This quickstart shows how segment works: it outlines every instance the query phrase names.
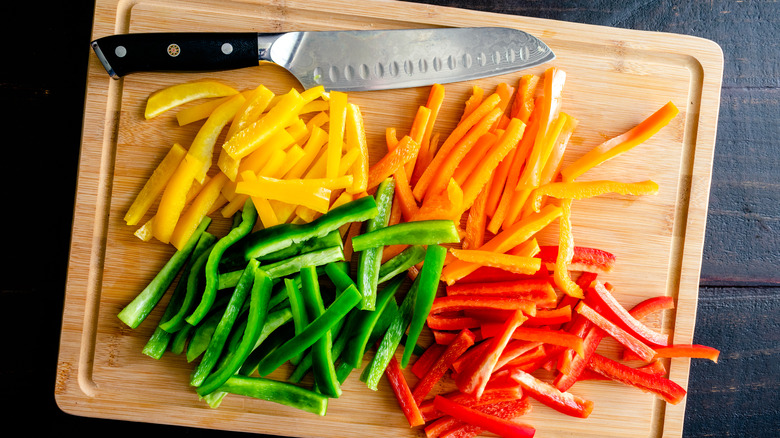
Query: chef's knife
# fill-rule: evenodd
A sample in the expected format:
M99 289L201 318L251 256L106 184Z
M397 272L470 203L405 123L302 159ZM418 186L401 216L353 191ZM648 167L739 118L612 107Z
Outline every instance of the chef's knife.
M552 60L556 57L550 48L533 35L516 29L496 27L476 27L472 28L443 28L347 31L311 31L276 33L141 33L112 35L92 41L92 47L109 74L115 78L140 71L217 71L255 66L259 63L270 62L280 65L293 74L306 89L320 85L329 90L350 91L386 89L422 86L468 80L508 73L532 67Z

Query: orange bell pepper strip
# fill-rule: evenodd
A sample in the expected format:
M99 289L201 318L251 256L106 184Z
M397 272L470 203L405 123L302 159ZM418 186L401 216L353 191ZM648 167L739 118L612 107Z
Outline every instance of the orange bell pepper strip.
M426 199L414 215L410 217L409 222L437 219L449 219L454 221L457 226L460 222L460 217L463 211L463 193L461 189L452 178L446 189L437 195Z
M152 229L154 237L164 243L169 243L172 235L186 202L187 193L192 185L196 180L196 175L204 168L204 163L196 157L188 153L180 163L176 170L168 182L163 192L155 217Z
M541 201L544 196L553 197L559 199L570 199L581 200L612 193L623 195L634 195L638 196L649 195L654 195L658 193L659 188L658 184L651 180L629 183L606 180L594 181L553 182L539 187L533 191L531 195L534 209L536 212L541 206Z
M655 358L672 358L676 357L697 358L708 359L717 364L720 352L720 351L714 348L707 346L693 344L695 345L673 345L665 347L655 347Z
M300 93L293 89L286 94L258 120L234 135L224 143L223 147L230 156L235 159L243 158L253 152L279 131L288 127L298 120L298 114L305 102Z
M354 184L346 190L351 194L367 191L369 162L369 156L363 117L359 107L355 104L350 103L347 107L346 132L346 140L347 148L360 151L358 157L351 169L354 177Z
M541 267L541 259L533 257L527 257L504 254L488 251L450 248L450 252L459 260L474 263L483 266L495 267L515 273L532 275L536 273Z
M187 152L185 148L175 142L161 162L160 162L144 185L127 211L124 219L128 225L136 225L146 213L154 202L164 190L165 186L178 167Z
M409 133L410 137L422 146L422 144L425 134L426 127L431 114L431 110L424 106L420 106L413 120ZM416 162L419 156L419 149L417 155L405 165L405 169L408 179L412 175L416 166Z
M478 85L472 86L472 90L471 94L464 104L464 109L461 116L459 122L461 122L473 112L482 102L484 98L484 90Z
M434 195L444 189L453 175L456 169L466 155L474 146L480 137L487 133L492 125L497 122L501 114L500 108L494 108L473 126L473 127L444 157L437 167L436 174L431 178L427 189L423 198ZM436 157L437 158L441 155L441 151Z
M555 181L560 173L563 161L564 152L572 135L578 124L578 120L563 112L559 113L559 120L561 120L561 129L552 145L552 150L546 163L541 172L540 178L541 184L546 184Z
M476 168L468 178L463 185L464 195L464 208L468 209L471 207L478 194L487 183L494 171L501 161L505 159L510 150L514 149L520 143L526 125L518 119L512 119L508 125L506 130L497 143L490 148L484 159L480 160Z
M411 137L407 135L400 140L397 147L390 151L377 162L369 168L367 185L367 189L372 189L379 185L380 182L391 176L416 155L419 148L419 143L415 142Z
M237 112L246 100L243 94L237 94L215 109L200 128L188 150L188 154L193 155L204 163L203 167L196 175L196 179L202 182L208 171L211 167L216 143L224 127L233 120Z
M443 85L439 84L435 84L431 86L426 106L430 111L417 160L414 170L409 176L411 185L415 186L435 154L436 148L438 141L438 134L433 133L434 127L445 96L445 89Z
M461 140L471 129L500 103L500 95L494 93L483 101L472 113L456 126L445 140L421 176L414 188L414 193L415 197L418 201L422 200L430 185L432 180L439 174L439 168L442 162L445 161L451 152Z
M571 214L571 199L564 199L561 206L562 213L559 223L559 244L554 273L554 282L565 294L577 298L584 298L584 293L577 283L570 277L568 268L573 258L574 241L572 233Z
M326 177L336 177L339 167L339 161L342 155L347 115L348 95L343 92L334 91L330 93L329 108L329 139L327 147Z
M499 164L491 176L491 182L486 201L486 215L492 218L496 211L502 195L506 182L509 173L516 154L519 149L515 146Z
M485 232L487 221L486 206L491 183L485 185L473 204L468 210L468 214L466 224L466 233L462 242L462 249L471 249L480 247L484 244Z
M484 158L490 149L498 140L499 136L492 132L487 132L478 139L476 143L466 155L460 163L453 174L453 177L458 184L462 186L465 181Z
M223 173L218 173L205 184L191 204L178 220L175 228L171 236L170 242L178 249L182 248L188 241L203 219L207 215L219 198L221 194L222 185L227 181L227 176Z
M407 177L413 173L419 153L419 148L417 154L404 165L400 167L394 174L396 185L395 199L400 203L402 213L404 218L408 220L418 212L419 208L413 195L411 186ZM427 107L421 106L418 110L410 130L409 136L414 141L421 145L424 136L425 130L431 111ZM388 138L388 150L392 150L397 146L397 142L394 144L393 132L387 132Z
M591 169L613 158L630 150L646 141L667 125L677 116L679 110L672 102L668 102L653 114L630 130L606 141L593 149L560 171L564 181L572 181Z
M512 118L507 115L507 109L512 100L515 90L515 89L507 84L502 82L497 85L495 93L501 95L501 100L498 106L502 112L502 117L498 122L494 124L490 131L493 131L500 129L506 129L506 126Z
M205 98L231 96L240 93L235 89L225 84L219 82L207 80L173 85L153 93L147 100L144 115L147 120L155 117L170 109L195 100Z
M513 118L518 118L525 123L528 123L530 116L534 109L535 105L535 99L534 97L539 80L539 76L529 74L521 76L518 82L518 91L510 111L510 116Z
M554 220L561 216L562 212L560 208L552 205L548 205L539 212L532 215L520 221L496 235L482 246L481 250L503 253L530 239L535 234L547 226ZM458 260L451 263L444 267L442 271L442 279L448 284L452 284L477 269L480 265Z

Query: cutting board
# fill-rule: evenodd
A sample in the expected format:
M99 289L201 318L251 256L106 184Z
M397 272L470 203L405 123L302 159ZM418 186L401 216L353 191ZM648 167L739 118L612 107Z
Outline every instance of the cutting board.
M655 180L661 187L657 197L604 196L574 203L573 224L577 245L600 247L617 255L616 271L603 277L615 285L617 298L628 307L650 296L669 295L676 299L676 309L648 322L655 328L672 334L674 344L692 342L722 74L722 52L714 42L687 36L645 32L396 2L378 1L227 1L97 0L92 34L95 38L116 33L156 31L260 31L405 28L440 26L509 26L529 31L544 40L558 56L554 63L526 71L540 75L551 64L567 72L562 109L580 121L564 160L572 161L607 138L622 133L671 100L681 112L665 129L640 147L586 174L582 179ZM171 353L156 361L140 353L161 314L158 308L138 329L128 329L115 316L146 284L174 251L171 246L138 240L122 218L140 188L173 142L190 143L198 126L178 127L172 112L146 122L142 116L147 95L167 85L203 78L217 79L242 90L262 84L279 94L297 85L288 73L272 65L220 73L198 74L140 73L118 81L109 79L94 54L90 58L80 162L55 396L61 409L75 415L292 436L355 437L420 436L421 430L410 429L385 381L375 393L357 380L357 371L345 382L343 397L331 401L326 417L318 417L279 405L239 396L228 396L218 409L210 409L187 384L194 365ZM669 405L651 395L613 382L586 382L577 383L571 391L596 403L592 416L585 420L570 418L537 403L524 421L537 428L537 437L579 436L670 437L681 436L686 404ZM350 100L362 106L373 163L385 152L384 131L388 126L406 132L417 106L425 103L428 87L350 94ZM454 126L473 84L491 91L500 81L516 85L520 73L447 85L444 110L437 128L444 135ZM689 369L688 359L666 361L670 378L686 388ZM216 217L211 231L219 235L228 225ZM615 355L618 347L607 341L601 348L604 355ZM539 236L541 243L555 241L553 228Z

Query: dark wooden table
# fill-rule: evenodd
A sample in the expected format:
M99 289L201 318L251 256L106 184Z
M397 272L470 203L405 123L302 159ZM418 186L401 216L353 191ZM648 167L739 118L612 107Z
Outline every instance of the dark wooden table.
M725 54L725 69L706 238L704 250L695 342L718 347L722 352L720 363L693 361L684 432L685 437L780 437L780 202L780 3L775 1L545 0L514 1L424 0L425 3L610 26L696 35L719 42ZM245 434L75 417L62 413L54 402L54 385L80 139L93 2L66 2L3 2L0 11L3 22L3 66L0 70L0 101L5 108L2 116L3 182L3 253L0 301L0 405L4 426L20 425L34 435L73 431L81 437L171 433L177 436L237 436Z

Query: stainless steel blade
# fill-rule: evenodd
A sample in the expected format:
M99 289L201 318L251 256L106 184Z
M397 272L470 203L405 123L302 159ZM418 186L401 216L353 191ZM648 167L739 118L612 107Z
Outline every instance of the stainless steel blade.
M531 34L516 29L495 27L451 28L362 31L316 31L258 35L259 59L276 63L290 71L306 89L322 84L327 90L354 91L412 87L469 80L513 72L539 65L553 60L556 56L546 44Z

